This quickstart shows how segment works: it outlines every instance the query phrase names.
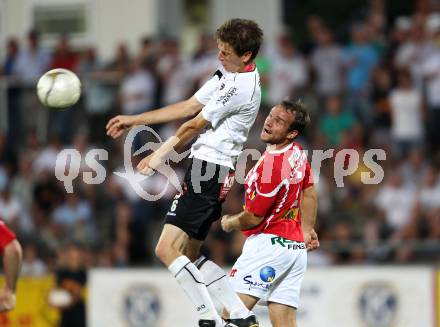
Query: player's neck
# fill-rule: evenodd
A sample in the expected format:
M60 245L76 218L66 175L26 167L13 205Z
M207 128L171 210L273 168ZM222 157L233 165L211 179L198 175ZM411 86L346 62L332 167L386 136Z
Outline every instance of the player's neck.
M286 142L279 144L277 144L275 148L276 150L280 150L286 148L286 147L291 145L292 143L292 141L286 141Z
M244 73L251 72L255 70L256 66L254 62L251 62L251 63L244 65L239 68L238 73Z
M282 143L276 144L269 144L267 147L268 150L271 151L277 151L282 150L291 145L293 141L287 141Z

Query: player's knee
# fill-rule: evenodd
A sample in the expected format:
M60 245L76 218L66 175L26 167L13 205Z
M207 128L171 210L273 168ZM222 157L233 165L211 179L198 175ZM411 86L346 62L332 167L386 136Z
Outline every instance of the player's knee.
M158 259L162 261L166 258L167 252L167 247L163 242L159 242L156 246L155 250L155 254Z
M175 244L171 242L159 241L157 245L156 244L155 253L156 257L163 263L167 265L177 257L180 255L182 255L180 251L176 248Z
M17 240L12 240L5 248L5 253L7 253L12 256L17 257L21 259L22 257L22 248L20 244Z

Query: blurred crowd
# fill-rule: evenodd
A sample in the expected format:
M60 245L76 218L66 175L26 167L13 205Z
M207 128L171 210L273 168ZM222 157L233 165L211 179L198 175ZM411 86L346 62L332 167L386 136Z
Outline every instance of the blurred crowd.
M318 231L323 247L310 256L310 265L382 263L409 263L432 262L440 257L440 14L414 15L388 22L381 11L373 9L353 24L345 35L333 30L318 16L310 16L307 21L309 36L305 42L296 42L295 35L287 29L281 32L273 44L265 44L257 60L263 91L263 101L259 115L251 131L246 148L265 150L258 136L269 109L287 95L301 98L311 110L312 122L304 136L298 140L311 156L312 150L355 149L359 153L360 165L354 173L344 178L344 187L337 187L334 177L334 159L323 160L320 170L314 171L319 198ZM152 202L141 199L125 179L112 173L123 170L123 140L112 141L105 133L105 123L116 114L135 114L185 99L206 81L218 67L216 42L211 35L201 35L197 49L190 56L183 54L179 38L143 38L136 53L131 53L124 43L118 44L112 61L103 62L93 46L81 51L70 46L68 36L63 35L54 49L45 49L40 45L38 32L30 31L25 45L9 38L1 72L6 82L8 130L0 135L0 217L15 230L24 247L24 274L39 275L56 268L66 247L77 246L85 267L125 267L139 265L157 265L153 250L164 216L176 191L170 185L160 200ZM47 70L56 66L77 72L83 82L83 93L79 105L59 113L41 107L35 94L36 80ZM219 264L228 265L240 254L244 239L240 233L225 234L216 223L203 250ZM57 153L66 148L77 148L82 158L79 175L73 182L74 193L69 194L55 175ZM386 160L375 159L385 172L382 183L370 185L361 182L361 173L370 171L362 159L366 149L385 149ZM106 179L99 186L84 183L85 173L96 173L96 167L85 159L89 149L102 148L108 152L108 159L99 161L107 170ZM236 183L224 207L225 213L238 212L242 209L243 193L242 185ZM144 188L153 194L162 192L166 181L155 176L144 182ZM171 135L180 123L154 127L163 140ZM150 138L142 134L135 142L133 152ZM184 171L185 163L175 167L179 175ZM133 167L142 156L133 156ZM57 174L68 174L64 167ZM249 159L248 168L254 163Z

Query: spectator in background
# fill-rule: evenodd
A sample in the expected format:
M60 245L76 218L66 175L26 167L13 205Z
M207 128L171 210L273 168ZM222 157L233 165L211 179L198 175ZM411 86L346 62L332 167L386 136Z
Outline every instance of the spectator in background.
M403 44L407 42L410 36L410 32L412 27L412 23L411 18L405 16L397 17L391 30L388 37L388 41L389 47L388 51L390 52L389 55L392 58L396 58L396 53L401 46Z
M54 53L52 59L50 63L50 69L58 68L62 68L67 69L72 71L76 71L78 62L78 56L71 49L69 41L69 37L66 35L62 35L59 40Z
M326 138L328 144L332 146L339 146L342 140L343 133L353 127L356 121L353 115L348 111L343 111L341 101L339 97L335 95L327 98L325 102L325 106L326 112L321 118L319 122L319 128Z
M308 71L306 62L301 54L297 50L289 35L283 34L278 37L277 43L272 52L269 52L269 57L271 62L269 70L269 92L268 97L269 105L273 106L280 102L285 96L297 96L307 84L308 80Z
M390 172L384 186L380 188L375 199L375 205L383 219L381 226L376 226L378 235L385 237L393 241L399 241L406 238L410 230L409 228L413 211L415 207L416 194L414 189L404 184L401 175L396 171Z
M116 82L119 77L117 73L113 73L106 71L104 66L97 57L95 48L91 47L86 49L82 56L78 66L78 73L82 76L84 108L89 120L85 122L89 127L90 137L93 142L98 142L101 133L104 128L110 112L113 108L115 97Z
M398 47L394 59L394 64L397 69L407 69L410 71L415 87L421 92L423 85L424 69L425 63L431 56L437 52L437 50L433 43L426 37L425 29L422 23L415 21L411 23L411 29L409 38Z
M51 173L51 174L55 171L55 167L56 159L58 154L61 150L61 146L59 137L57 135L53 135L50 140L50 143L43 149L38 153L36 158L34 158L33 165L33 172L37 175L44 173Z
M22 154L19 160L18 167L18 173L14 175L11 184L11 192L13 196L20 199L25 211L30 212L32 207L33 197L33 191L35 184L35 177L32 172L32 159L26 154Z
M426 161L424 152L418 148L413 148L408 154L398 169L406 186L415 189L420 187L421 183L425 177L428 166Z
M427 126L429 148L433 155L440 149L439 145L440 135L440 59L440 49L434 52L422 62L422 73L426 83L426 101L428 109Z
M14 84L10 85L18 87L9 89L8 100L10 101L9 116L9 123L15 127L10 129L9 134L14 143L19 143L22 139L22 135L23 131L30 126L35 126L36 119L34 114L27 111L30 108L36 109L42 107L35 96L35 83L40 76L48 70L49 64L51 57L50 52L40 47L39 40L39 35L36 30L32 30L27 34L28 46L20 49L16 60L12 68L12 74L9 76L20 83L18 85Z
M317 45L311 55L311 63L316 75L316 83L315 90L322 101L328 96L342 94L344 83L343 77L344 61L342 49L336 44L334 42L332 33L327 29L319 29L316 35L316 41Z
M8 137L11 141L9 145L13 146L18 143L21 135L20 126L19 102L20 92L20 88L15 85L16 76L14 76L14 72L19 52L19 44L16 38L10 38L7 42L5 59L0 70L0 76L2 75L8 77L7 92L6 99L8 106L6 109L8 113L8 120L6 124L8 129ZM15 128L11 128L12 125Z
M262 45L263 49L260 50L260 54L256 57L255 62L260 75L260 82L262 98L262 107L263 109L267 107L268 101L269 82L270 62L266 52L265 45ZM256 140L259 140L259 137L256 137ZM264 116L265 118L265 113ZM259 143L261 142L256 142Z
M333 237L336 244L336 252L334 257L335 263L340 264L345 264L349 263L352 259L353 254L351 246L351 243L354 239L353 231L349 223L344 221L336 221L333 230Z
M61 318L58 327L86 327L85 290L87 279L87 274L85 268L85 255L84 250L77 245L72 243L67 246L60 251L59 260L59 266L56 272L57 287L68 292L70 300L68 305L58 307L61 313Z
M211 34L204 33L199 36L199 40L198 48L193 56L191 61L193 89L190 93L194 92L198 89L208 80L212 77L213 72L215 72L218 67L217 50L217 46L215 40Z
M19 51L18 57L14 66L13 73L24 81L29 83L33 85L34 81L38 78L48 69L51 58L49 52L41 48L39 44L39 36L36 30L31 30L28 35L28 47Z
M191 80L191 68L188 61L184 59L180 51L180 42L176 39L165 39L162 44L163 49L162 54L158 60L157 71L163 85L163 99L162 101L163 105L167 105L181 101L185 99L189 96L190 92L191 83L187 83Z
M23 260L22 267L21 271L23 276L42 276L47 273L47 268L43 260L39 259L37 247L31 243L24 246L23 255Z
M389 146L390 142L390 128L391 124L390 111L390 104L389 95L393 86L393 82L390 69L387 64L380 64L375 70L373 74L373 79L372 88L370 96L371 102L373 109L372 113L374 121L374 133L368 133L371 137L371 141L375 146L384 147Z
M410 73L406 70L401 70L397 75L397 87L393 89L390 95L391 121L391 136L393 143L393 150L396 157L400 159L404 158L412 149L422 148L423 142L422 100L422 95L418 90L413 87Z
M301 47L301 48L308 56L312 53L314 48L318 45L318 39L320 34L327 29L327 27L324 22L322 18L317 15L309 15L306 19L306 24L309 37L309 41L308 39Z
M347 67L347 73L346 78L348 97L348 109L355 113L364 124L370 124L372 120L372 115L369 101L368 100L368 93L371 81L373 71L379 59L378 55L370 41L368 31L364 24L353 25L351 32L351 39L352 43L344 50L345 63Z
M432 166L428 166L425 176L418 195L417 212L416 217L419 217L425 228L425 234L432 240L440 240L440 179L438 171ZM418 221L416 225L420 225Z
M124 43L119 43L116 48L116 52L114 57L112 61L108 64L107 68L109 71L117 74L119 78L121 78L127 73L128 73L131 61L131 57L128 50L127 45Z
M132 209L128 203L124 202L118 202L116 209L116 215L114 225L114 242L112 246L112 255L114 264L119 267L127 266L130 260L130 251L136 259L139 253L133 253L138 250L136 247L145 248L145 239L143 236L144 231L137 229L139 226L135 227ZM144 255L144 250L140 252Z
M22 235L26 235L31 232L33 227L32 222L29 216L29 212L25 210L25 208L22 203L20 199L12 195L10 191L10 181L8 176L4 175L3 177L0 177L0 217L2 217L5 223L6 223L17 233Z
M10 147L10 142L8 138L4 133L0 131L0 165L4 165L4 168L10 168L9 166L15 162L15 156L14 149Z
M141 41L141 45L139 52L139 59L142 66L143 67L152 71L156 68L156 62L158 58L157 57L158 55L155 43L153 39L149 37L144 37Z
M85 243L92 243L96 241L95 223L92 214L92 208L89 201L81 197L75 193L70 193L66 195L65 202L54 209L53 216L53 224L58 228L60 238L65 240L78 241Z
M144 69L138 58L132 62L129 73L123 79L120 86L121 110L123 114L128 115L138 114L149 110L154 107L155 94L156 82L153 76L149 71Z
M14 69L15 64L17 60L19 51L19 45L17 39L13 38L9 38L7 42L6 49L6 54L1 70L1 75L3 75L8 76L13 75Z

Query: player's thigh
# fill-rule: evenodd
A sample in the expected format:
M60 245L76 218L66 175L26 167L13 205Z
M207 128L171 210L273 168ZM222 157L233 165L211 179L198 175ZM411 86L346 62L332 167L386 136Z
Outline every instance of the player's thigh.
M305 249L300 249L298 250L290 250L294 260L288 269L281 278L277 280L275 285L271 289L271 293L268 299L269 302L281 303L293 307L298 308L300 304L300 290L307 266L307 253Z
M269 314L272 326L275 327L297 327L296 320L296 308L286 305L278 303L272 302L268 302L268 308Z
M165 224L164 226L156 248L156 255L161 259L167 261L176 259L174 258L182 253L187 245L188 240L189 242L189 237L185 231L176 226L169 224Z
M241 300L244 304L249 310L252 310L259 300L260 299L256 297L251 295L239 293L238 294Z
M185 255L193 262L199 258L200 254L200 250L203 243L203 241L195 239L190 239L186 242L185 247L183 253Z

